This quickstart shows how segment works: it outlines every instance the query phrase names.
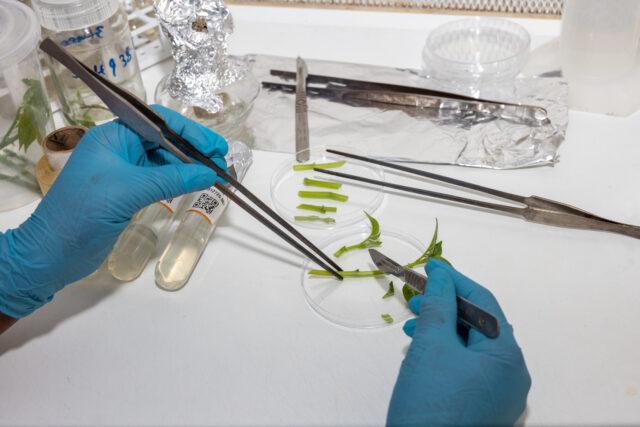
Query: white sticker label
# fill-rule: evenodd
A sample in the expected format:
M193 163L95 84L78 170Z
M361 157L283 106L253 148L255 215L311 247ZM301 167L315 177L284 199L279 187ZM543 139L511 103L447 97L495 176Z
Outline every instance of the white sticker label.
M171 212L171 214L175 214L177 207L178 209L179 202L181 198L179 197L174 197L176 198L172 198L157 202L159 204L163 206Z
M205 217L210 224L212 224L228 202L227 197L213 187L207 189L198 193L191 207L186 212L195 212L200 214Z

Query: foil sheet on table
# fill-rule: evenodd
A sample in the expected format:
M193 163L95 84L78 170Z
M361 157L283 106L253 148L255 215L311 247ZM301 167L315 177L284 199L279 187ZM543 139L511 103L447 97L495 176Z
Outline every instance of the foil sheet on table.
M557 150L564 138L568 120L568 90L566 82L560 78L528 78L516 78L514 85L507 88L482 90L482 98L542 106L547 109L550 125L535 127L510 122L502 119L458 122L446 117L407 114L403 111L364 107L355 107L318 98L310 98L308 102L308 117L310 132L310 146L331 146L352 147L358 151L391 160L438 164L447 164L500 169L518 168L552 164L558 160ZM263 88L247 121L255 137L254 148L268 151L293 152L295 145L294 109L295 97L291 94L267 90ZM310 74L316 74L444 90L436 81L422 76L414 70L306 59ZM295 58L260 55L250 55L249 59L253 62L253 71L259 81L282 82L279 78L269 75L270 69L295 71Z

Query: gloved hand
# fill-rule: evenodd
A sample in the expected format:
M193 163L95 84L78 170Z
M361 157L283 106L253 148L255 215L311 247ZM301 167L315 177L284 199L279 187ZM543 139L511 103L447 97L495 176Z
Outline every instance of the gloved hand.
M90 129L81 140L53 185L30 218L19 227L0 235L0 311L14 318L24 317L52 299L53 295L63 287L88 275L99 267L134 214L149 204L212 186L217 176L210 168L197 164L184 164L167 151L150 142L141 140L138 135L116 120ZM167 108L154 106L172 128L220 166L225 168L224 156L228 149L226 142L221 136Z
M512 326L508 324L500 307L491 292L466 277L444 262L431 259L425 268L429 277L426 294L413 297L408 305L420 318L407 321L403 329L413 339L401 368L393 393L388 413L387 423L391 426L412 425L513 425L525 409L527 396L531 382L522 353L514 337ZM457 323L456 293L497 316L501 324L500 336L495 339L491 339L472 329L468 330L468 336L458 333L457 328L466 333Z

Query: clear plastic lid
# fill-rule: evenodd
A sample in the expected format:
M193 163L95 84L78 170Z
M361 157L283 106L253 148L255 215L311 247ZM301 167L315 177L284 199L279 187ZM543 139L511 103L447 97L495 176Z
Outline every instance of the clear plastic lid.
M35 48L40 38L41 33L38 21L33 11L25 5L16 1L12 1L0 0L0 68L4 68L19 62L32 52Z
M66 31L75 30L91 26L106 20L114 14L119 8L119 0L34 0L33 5L42 26L48 29L56 31Z
M530 36L526 29L512 21L497 18L475 17L467 19L457 20L443 25L433 30L428 36L423 52L423 66L427 74L433 77L451 79L498 79L515 77L526 61L528 55L530 43Z

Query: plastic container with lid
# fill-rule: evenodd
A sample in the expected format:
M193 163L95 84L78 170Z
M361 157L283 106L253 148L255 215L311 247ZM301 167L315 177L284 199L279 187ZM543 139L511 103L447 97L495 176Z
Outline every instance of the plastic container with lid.
M640 0L611 0L606 2L599 0L566 0L564 6L560 47L562 73L569 83L569 97L570 109L621 116L627 116L640 109Z
M145 101L146 97L129 29L127 16L122 9L118 0L34 0L33 5L42 26L43 37L50 37L86 65L98 73L128 90ZM71 125L81 125L89 127L111 120L114 116L94 93L68 70L56 61L50 59L49 63L54 83L65 119Z
M46 93L36 48L40 38L40 29L36 16L30 8L16 1L0 0L0 211L10 210L24 205L40 197L40 192L35 176L35 164L42 155L40 143L53 128L50 108Z

